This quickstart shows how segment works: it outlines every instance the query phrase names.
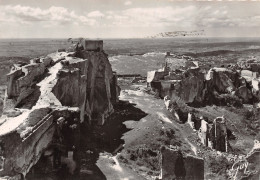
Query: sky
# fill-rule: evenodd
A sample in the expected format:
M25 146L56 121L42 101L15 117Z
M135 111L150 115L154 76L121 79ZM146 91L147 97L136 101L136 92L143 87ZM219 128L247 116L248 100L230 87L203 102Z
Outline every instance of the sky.
M74 38L78 37L93 38L141 38L154 35L163 32L183 31L204 30L207 37L260 37L260 1L256 2L233 2L228 1L216 2L217 1L206 2L163 0L0 0L0 38Z

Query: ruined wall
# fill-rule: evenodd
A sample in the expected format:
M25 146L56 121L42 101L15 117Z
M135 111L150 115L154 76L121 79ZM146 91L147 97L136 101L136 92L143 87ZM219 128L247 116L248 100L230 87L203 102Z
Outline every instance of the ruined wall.
M14 101L9 101L9 108L13 108L19 104L19 103L33 92L36 84L45 73L46 72L46 68L52 63L52 59L51 59L47 57L46 58L36 59L32 60L30 64L19 67L17 67L8 74L7 75L7 99L11 99Z
M87 40L82 41L83 48L86 50L91 51L102 51L103 49L103 40L89 40L85 39Z
M3 164L3 169L0 173L0 177L4 175L7 176L13 176L17 174L21 174L25 175L33 165L37 162L41 155L41 151L48 146L52 139L52 136L54 132L53 121L53 116L46 113L49 111L36 111L35 114L33 110L28 116L25 121L31 122L25 126L21 125L17 131L10 132L5 134L1 134L0 139L2 145L3 153L2 153L5 160Z
M195 119L191 118L192 116L192 114L190 112L188 118L187 122L191 127L192 129L197 131L198 136L200 139L201 143L205 146L209 147L218 151L224 152L228 152L229 142L228 143L227 130L226 121L224 117L218 117L214 119L213 123L209 123L202 117L200 118L199 129L195 129L195 128L194 124L198 124Z
M228 150L227 130L225 119L224 117L217 117L213 122L212 128L209 131L209 139L212 143L212 148L222 152L227 152Z
M200 179L200 180L204 179L204 160L198 157L183 154L183 153L177 150L174 150L167 147L163 147L161 150L161 178L164 180L181 179L185 180L196 179Z

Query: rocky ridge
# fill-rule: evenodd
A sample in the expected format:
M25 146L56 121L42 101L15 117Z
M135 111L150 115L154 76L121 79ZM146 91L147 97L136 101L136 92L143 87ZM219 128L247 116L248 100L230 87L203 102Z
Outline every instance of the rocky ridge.
M198 37L205 36L205 31L203 30L195 30L193 31L179 31L165 32L159 33L155 35L148 37L151 38L165 38L169 37L167 38L172 37Z

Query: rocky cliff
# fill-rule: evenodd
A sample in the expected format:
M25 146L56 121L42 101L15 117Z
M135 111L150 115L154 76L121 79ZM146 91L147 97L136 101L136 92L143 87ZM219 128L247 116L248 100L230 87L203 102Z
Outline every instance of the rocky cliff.
M13 66L10 73L7 76L7 87L3 114L0 120L0 177L7 178L17 176L18 179L25 175L38 160L47 148L56 144L58 138L58 144L66 145L69 149L73 149L77 148L77 138L71 139L69 146L64 142L60 141L64 135L57 128L62 124L68 129L75 129L83 123L103 125L110 114L113 113L113 104L117 102L120 89L117 85L116 74L113 72L106 54L100 49L94 50L85 48L83 49L78 49L74 52L57 52L44 57L31 60L30 64L24 65L18 64ZM78 131L72 131L71 136L79 136ZM64 120L60 121L61 116Z

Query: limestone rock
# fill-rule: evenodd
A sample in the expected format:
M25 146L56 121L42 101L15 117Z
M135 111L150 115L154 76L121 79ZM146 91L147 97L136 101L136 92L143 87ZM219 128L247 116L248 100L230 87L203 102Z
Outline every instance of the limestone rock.
M189 69L186 71L184 73L185 78L184 78L180 81L180 85L177 89L176 87L176 94L187 103L202 103L204 100L205 93L204 88L204 74L200 72L200 69L198 68L196 69Z
M209 80L211 84L211 87L215 89L218 93L229 93L235 90L239 81L239 75L237 72L224 68L214 68L209 71L213 71L213 74L211 79Z
M85 111L88 116L90 120L95 119L98 124L104 124L104 121L113 111L112 99L115 99L118 92L118 87L115 80L113 79L115 75L113 72L107 56L103 51L99 52L89 51L83 51L79 52L76 56L84 59L88 59L86 66L84 70L85 74L83 74L87 77L86 82L86 88ZM114 92L113 97L111 92Z
M184 71L168 71L166 67L159 71L152 71L148 72L147 81L148 85L159 97L163 98L168 95L172 99L176 96L180 97L183 101L191 106L203 106L211 104L222 105L226 105L230 106L241 107L243 103L253 103L258 102L260 98L259 91L259 80L251 76L249 80L247 76L243 76L238 72L234 70L226 68L212 68L206 73L198 67L191 67ZM241 74L249 74L246 72L253 73L247 70L243 70Z
M93 124L104 124L106 119L113 111L113 104L117 102L120 90L117 84L117 77L115 72L113 72L106 54L102 51L93 51L88 49L71 53L65 52L57 52L44 57L33 59L30 64L26 65L13 66L11 72L7 75L8 79L7 94L5 98L3 115L0 119L0 177L8 177L14 178L19 174L26 175L33 165L35 165L45 150L51 145L60 145L74 149L79 147L79 134L80 126L84 121Z

